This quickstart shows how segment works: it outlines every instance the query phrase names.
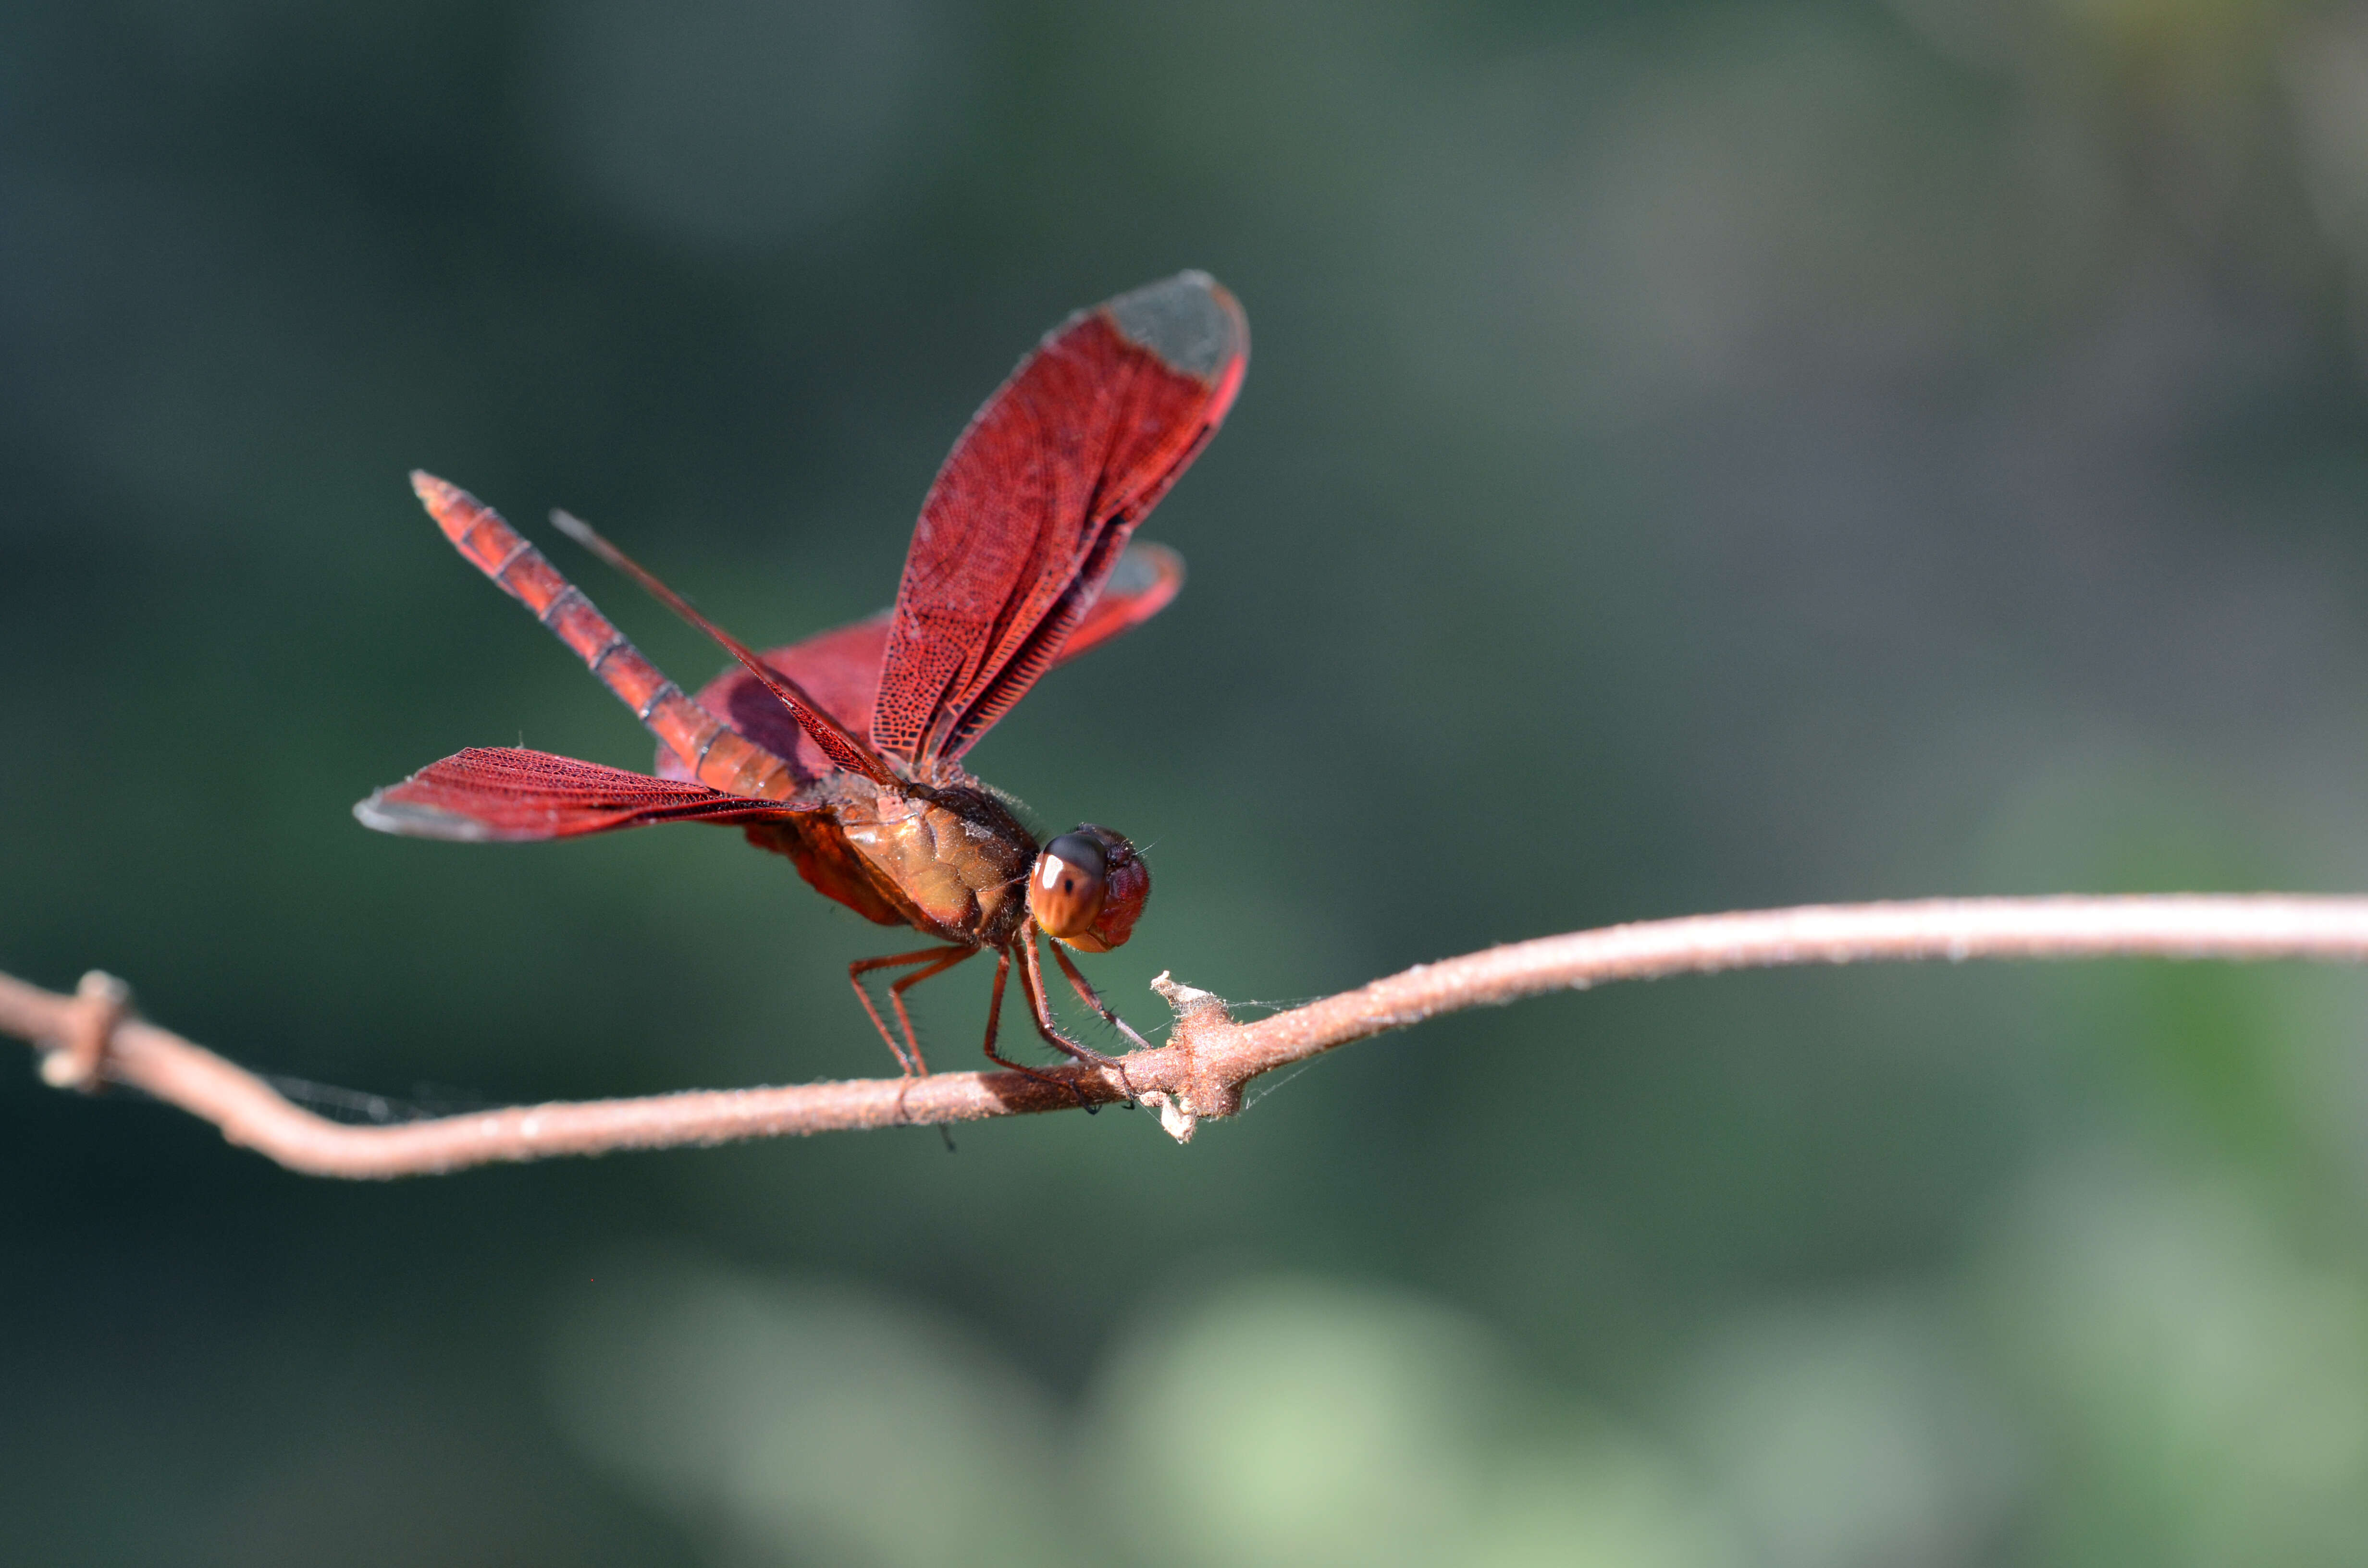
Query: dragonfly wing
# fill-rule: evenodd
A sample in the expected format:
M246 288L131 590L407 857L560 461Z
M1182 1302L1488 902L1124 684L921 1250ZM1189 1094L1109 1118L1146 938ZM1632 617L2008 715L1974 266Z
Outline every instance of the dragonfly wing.
M841 723L860 727L873 710L881 683L893 611L883 611L860 621L759 655L765 664L796 682ZM1053 663L1064 663L1143 623L1167 607L1180 590L1186 574L1181 556L1166 546L1139 540L1129 545L1099 593L1064 641ZM834 767L761 682L734 665L699 691L696 700L705 710L720 715L737 733L771 755L787 758L801 788ZM670 748L659 748L656 772L665 778L686 778L689 771Z
M1083 312L1053 331L973 418L935 481L916 528L888 631L882 682L870 724L874 744L925 768L935 760L959 758L1053 663L1114 568L1135 524L1156 504L1229 412L1247 367L1249 334L1239 304L1207 275L1188 271Z
M718 790L695 782L666 779L524 748L469 748L429 766L401 783L378 790L354 807L355 815L366 827L408 836L472 842L540 840L573 836L666 821L754 822L783 820L794 814L780 804Z
M1147 541L1130 542L1099 591L1077 619L1052 662L1063 664L1147 620L1166 608L1180 591L1186 576L1182 557L1171 548Z

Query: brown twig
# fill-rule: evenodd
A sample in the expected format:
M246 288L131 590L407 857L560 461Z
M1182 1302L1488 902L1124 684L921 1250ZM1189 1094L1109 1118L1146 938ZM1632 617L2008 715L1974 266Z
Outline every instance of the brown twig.
M1756 967L1888 960L2132 957L2353 961L2368 959L2368 898L2168 895L1941 901L1796 908L1640 923L1512 944L1424 966L1249 1024L1235 1024L1221 999L1161 977L1153 983L1177 1013L1170 1044L1123 1057L1126 1076L1180 1142L1202 1118L1235 1115L1249 1080L1342 1044L1464 1008L1615 981ZM35 1042L53 1084L127 1084L218 1125L225 1136L300 1172L349 1177L396 1177L493 1163L1041 1112L1125 1097L1118 1074L1087 1065L1050 1069L1042 1077L969 1073L523 1107L376 1127L336 1123L292 1104L256 1074L128 1012L120 983L96 974L70 997L0 975L0 1030Z

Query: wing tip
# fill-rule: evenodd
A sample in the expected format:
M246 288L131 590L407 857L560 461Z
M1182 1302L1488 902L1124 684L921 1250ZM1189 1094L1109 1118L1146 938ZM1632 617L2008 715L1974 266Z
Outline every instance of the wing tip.
M1103 307L1124 337L1155 354L1172 368L1213 384L1224 377L1232 364L1247 358L1248 332L1246 314L1234 296L1204 270L1188 269L1113 298Z
M352 806L352 813L361 824L375 831L402 836L455 842L492 842L503 836L481 823L455 812L392 798L391 790L381 789Z
M1131 540L1103 586L1102 593L1136 596L1158 593L1160 608L1174 598L1184 584L1187 571L1183 556L1173 548L1152 540Z

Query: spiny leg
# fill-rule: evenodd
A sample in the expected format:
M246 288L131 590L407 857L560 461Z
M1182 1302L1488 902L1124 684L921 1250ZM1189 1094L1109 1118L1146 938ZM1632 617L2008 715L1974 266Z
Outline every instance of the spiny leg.
M892 983L890 990L892 1004L899 1023L916 1061L920 1058L916 1035L909 1017L904 994L912 987L966 960L980 949L973 948L951 952L939 961L922 968ZM954 1153L955 1146L950 1129L940 1122L938 1129L947 1153ZM900 1087L898 1101L899 1120L905 1119L905 1096L914 1080L908 1075Z
M939 972L973 955L977 949L960 946L939 946L897 955L857 960L849 964L849 979L866 1012L907 1077L926 1074L927 1071L901 993L904 988ZM905 1031L906 1045L900 1045L882 1017L861 977L871 971L928 963L928 968L892 985L892 999L896 1016Z
M998 950L998 961L992 991L989 1017L983 1050L988 1060L1035 1081L1067 1090L1089 1114L1098 1109L1077 1086L1002 1056L996 1049L1001 1010L1007 982L1011 967L1011 951L1007 948ZM1023 971L1023 990L1027 986Z
M965 961L982 949L974 948L962 948L950 951L940 960L892 983L890 990L893 1009L916 1063L921 1061L916 1032L907 1010L904 993L917 984Z
M1036 949L1037 928L1031 921L1022 926L1021 937L1023 959L1022 980L1038 1032L1050 1045L1078 1061L1116 1071L1132 1102L1137 1097L1121 1062L1069 1038L1059 1029L1052 1015Z
M1064 946L1056 940L1051 944L1050 950L1082 1001L1107 1023L1112 1026L1138 1049L1150 1050L1152 1046L1106 1004L1068 957Z

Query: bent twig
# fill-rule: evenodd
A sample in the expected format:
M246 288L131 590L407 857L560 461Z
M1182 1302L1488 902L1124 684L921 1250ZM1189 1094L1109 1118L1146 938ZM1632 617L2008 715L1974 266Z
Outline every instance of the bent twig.
M2368 899L2262 894L1943 900L1760 911L1633 924L1510 944L1427 965L1253 1023L1235 1024L1221 999L1162 976L1153 983L1177 1014L1169 1044L1121 1057L1125 1078L1180 1142L1206 1118L1235 1115L1251 1079L1344 1044L1460 1009L1615 981L1784 965L1930 960L2134 958L2360 961L2368 958ZM966 1073L537 1105L380 1126L336 1123L291 1103L257 1075L130 1012L121 983L95 972L69 997L0 974L0 1029L42 1050L44 1077L61 1086L130 1085L218 1125L226 1139L308 1175L378 1178L448 1172L476 1165L1053 1111L1127 1097L1119 1072L1082 1064L1046 1069L1042 1075Z

